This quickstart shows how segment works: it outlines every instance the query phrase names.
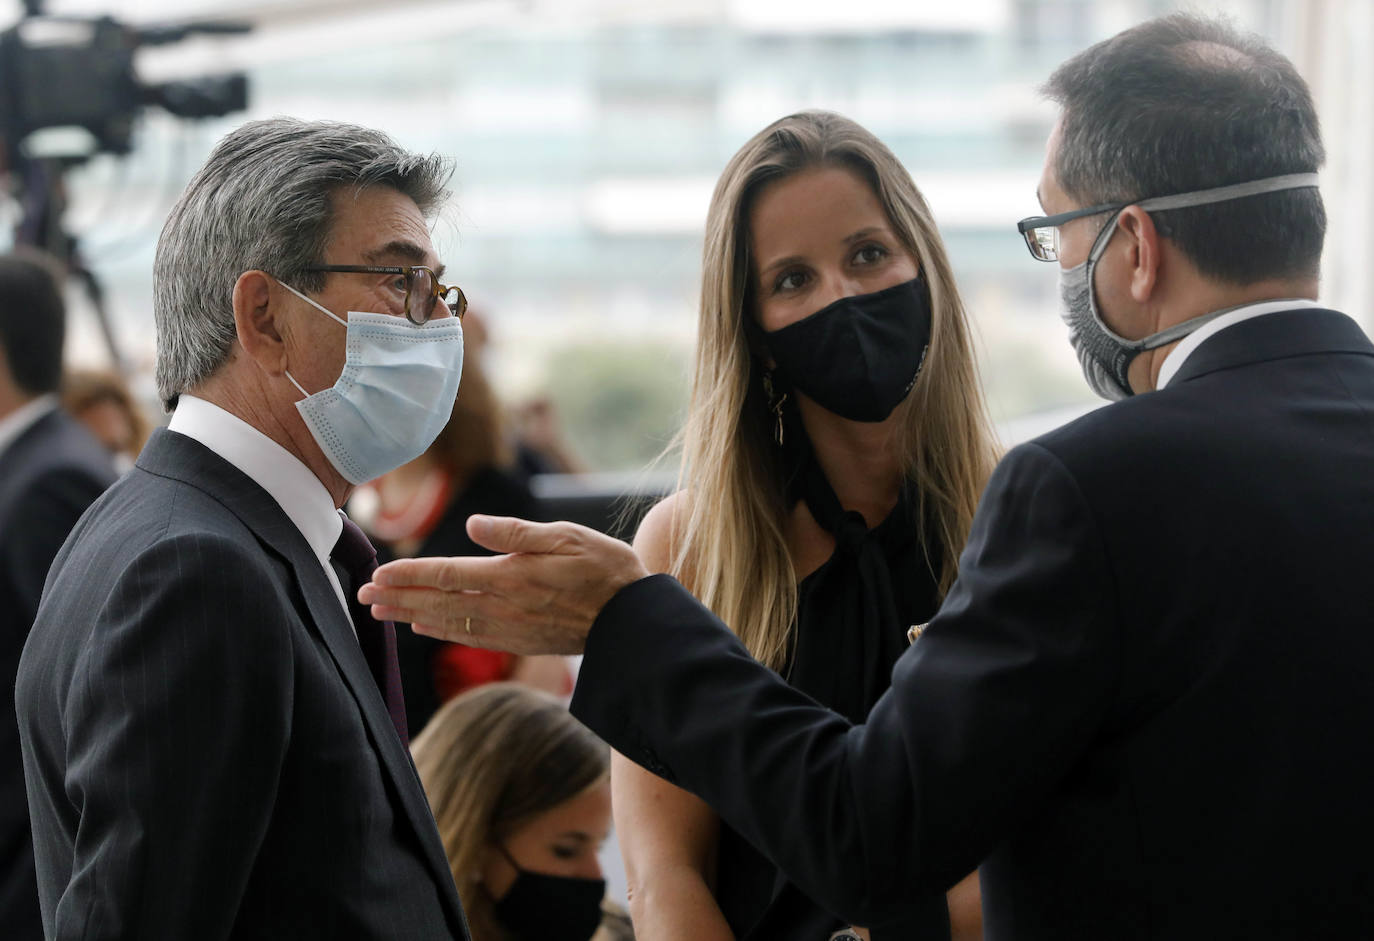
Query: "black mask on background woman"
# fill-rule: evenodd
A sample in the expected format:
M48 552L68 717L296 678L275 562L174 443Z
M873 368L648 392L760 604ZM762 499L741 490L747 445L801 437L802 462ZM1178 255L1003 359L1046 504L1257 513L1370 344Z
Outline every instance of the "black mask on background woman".
M553 875L522 869L502 847L501 850L517 873L517 879L494 906L497 919L519 941L588 941L596 931L602 919L601 905L606 889L605 880Z
M780 377L788 384L833 413L854 421L877 422L886 419L910 392L916 382L929 345L932 318L929 292L923 273L911 280L874 293L842 298L799 321L762 336Z

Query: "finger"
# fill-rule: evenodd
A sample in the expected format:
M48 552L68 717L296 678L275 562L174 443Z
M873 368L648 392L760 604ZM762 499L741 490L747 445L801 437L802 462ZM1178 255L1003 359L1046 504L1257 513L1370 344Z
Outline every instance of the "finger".
M480 556L400 559L382 565L372 575L373 586L408 586L429 588L444 591L483 591L492 589L492 580L498 571L499 559ZM372 603L362 594L370 587L365 584L359 592L359 600L363 603Z
M553 646L560 652L580 652L580 644L551 632L550 626L530 617L519 608L498 597L476 594L462 596L464 601L463 615L458 616L448 611L442 619L419 617L410 622L415 633L470 646L495 649L517 654L545 653Z
M474 515L467 520L467 530L470 537L481 546L499 553L555 554L565 552L585 534L594 532L571 522L538 523L512 517L498 517Z
M465 630L469 619L486 621L510 618L515 609L495 596L476 592L449 592L420 588L378 588L374 587L374 601L370 603L370 610L374 619L411 623L424 623L447 634ZM463 640L456 635L448 639Z
M457 634L446 628L421 623L411 624L412 633L469 647L507 652L522 655L520 651L511 649L510 640L499 635L486 634L479 631L478 623L473 621L473 631L469 634L460 628Z
M373 600L365 603L370 604L373 616L379 620L397 620L412 622L418 618L434 622L448 621L456 618L460 622L468 613L465 593L440 591L435 589L406 587L379 589L369 593Z

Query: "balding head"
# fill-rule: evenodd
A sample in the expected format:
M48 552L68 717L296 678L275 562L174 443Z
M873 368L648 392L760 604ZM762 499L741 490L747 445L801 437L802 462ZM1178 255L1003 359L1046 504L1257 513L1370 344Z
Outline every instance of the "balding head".
M1241 34L1224 23L1180 14L1145 22L1068 59L1051 77L1044 92L1063 107L1052 171L1064 191L1081 205L1139 200L1289 174L1316 171L1325 159L1311 93L1291 63L1257 37ZM1155 224L1204 275L1233 285L1270 278L1314 276L1319 265L1326 220L1319 192L1302 188L1202 207L1152 213Z

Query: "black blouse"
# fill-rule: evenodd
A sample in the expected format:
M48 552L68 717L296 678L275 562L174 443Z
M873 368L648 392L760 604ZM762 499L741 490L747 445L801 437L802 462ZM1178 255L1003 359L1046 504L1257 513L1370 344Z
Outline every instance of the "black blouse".
M853 722L860 723L890 684L892 665L908 645L907 628L928 621L938 608L938 585L932 569L941 559L938 544L921 545L916 538L916 494L906 487L890 515L871 531L859 512L844 511L795 423L788 429L794 469L788 497L804 500L816 521L836 538L836 549L829 559L799 584L797 631L784 675L789 683ZM823 941L848 922L822 909L732 829L722 823L719 843L716 899L736 938ZM915 906L911 919L887 936L919 941L949 938L948 915L942 894Z

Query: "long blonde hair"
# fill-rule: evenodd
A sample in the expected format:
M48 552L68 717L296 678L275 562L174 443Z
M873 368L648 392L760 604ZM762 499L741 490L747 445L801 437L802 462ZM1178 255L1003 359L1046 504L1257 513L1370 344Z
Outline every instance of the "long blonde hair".
M904 167L884 144L856 123L833 112L807 111L779 119L745 144L728 163L714 190L706 224L698 336L688 417L682 433L680 488L687 500L670 533L675 550L668 569L736 632L755 657L777 670L784 665L796 612L797 577L786 542L783 469L771 444L767 403L761 387L761 363L751 352L744 319L752 316L749 209L763 186L808 168L839 167L854 171L872 187L899 238L924 272L933 311L930 345L918 383L899 409L901 433L898 443L906 476L917 484L919 504L916 515L920 544L939 548L928 561L943 594L952 583L981 490L997 457L977 377L968 322L932 214Z
M493 900L479 878L488 849L503 842L530 820L581 793L608 776L609 748L579 722L554 697L515 683L492 683L469 690L443 705L411 745L415 764L435 818L455 882L475 941L497 941L505 936L495 916Z

